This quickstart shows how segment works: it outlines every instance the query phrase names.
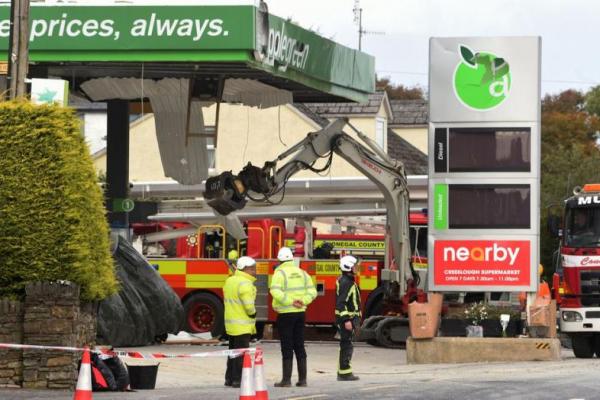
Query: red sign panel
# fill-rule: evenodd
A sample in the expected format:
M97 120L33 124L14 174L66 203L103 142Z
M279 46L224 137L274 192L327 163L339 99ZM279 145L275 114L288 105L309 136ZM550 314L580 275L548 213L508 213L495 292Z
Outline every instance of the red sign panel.
M456 286L530 286L530 242L523 240L496 241L492 240L436 240L434 246L434 281L435 285Z

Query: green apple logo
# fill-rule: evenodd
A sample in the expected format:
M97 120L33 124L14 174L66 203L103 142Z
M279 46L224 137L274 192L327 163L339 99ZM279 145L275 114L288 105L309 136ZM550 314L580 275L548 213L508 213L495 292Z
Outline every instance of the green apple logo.
M494 108L501 104L508 97L511 86L511 77L509 65L504 59L488 52L474 52L465 45L459 45L459 52L461 59L454 72L454 89L456 97L466 106L477 111L486 111Z

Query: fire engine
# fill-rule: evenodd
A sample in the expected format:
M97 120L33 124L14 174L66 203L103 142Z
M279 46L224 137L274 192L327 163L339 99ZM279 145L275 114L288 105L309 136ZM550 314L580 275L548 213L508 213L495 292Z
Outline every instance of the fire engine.
M585 184L583 189L575 188L573 196L565 200L565 206L562 229L558 229L558 219L550 219L551 230L560 237L559 258L556 272L553 278L553 287L555 297L560 306L560 330L570 336L575 356L581 358L591 358L595 354L600 358L600 184Z
M172 223L133 224L134 235L144 237L143 254L181 299L185 312L185 328L191 332L211 332L214 337L224 333L222 286L232 271L232 261L227 258L230 251L235 249L239 256L248 255L257 260L257 308L262 310L262 322L275 322L276 315L271 308L271 301L268 289L271 277L277 264L276 255L280 247L284 245L292 249L302 268L312 276L319 295L307 310L306 317L307 324L320 325L334 325L335 282L339 275L338 260L342 254L354 254L362 260L357 278L361 291L361 301L367 317L381 313L383 296L380 277L385 255L385 239L383 235L331 234L323 234L313 231L313 245L311 249L305 249L306 232L304 226L296 226L293 232L286 232L284 220L268 219L245 221L246 239L237 240L228 234L222 225L204 225L197 227L186 222ZM427 215L422 211L413 211L410 217L410 237L413 250L413 262L416 268L424 271L427 267ZM154 241L152 236L167 239Z

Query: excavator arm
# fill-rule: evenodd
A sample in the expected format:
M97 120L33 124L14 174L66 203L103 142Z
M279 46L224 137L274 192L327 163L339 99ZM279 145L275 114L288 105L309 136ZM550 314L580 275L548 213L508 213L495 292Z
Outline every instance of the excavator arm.
M419 279L412 268L409 235L409 196L406 176L402 162L392 159L372 140L349 124L346 119L337 119L320 131L310 133L301 141L261 168L249 164L236 176L229 171L207 180L204 195L207 202L218 214L225 215L244 207L248 199L276 204L284 198L286 182L295 174L304 170L311 170L318 173L329 168L333 154L339 155L372 181L384 195L387 211L387 229L386 242L391 247L393 258L388 252L381 278L389 286L391 282L399 285L399 296L406 294L408 280ZM342 131L346 125L354 130L363 143ZM316 162L321 159L327 159L323 168L316 168Z

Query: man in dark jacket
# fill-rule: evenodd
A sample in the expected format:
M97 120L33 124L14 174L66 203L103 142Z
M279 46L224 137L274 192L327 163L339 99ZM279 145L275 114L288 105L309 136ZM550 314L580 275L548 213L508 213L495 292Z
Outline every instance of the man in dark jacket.
M355 279L355 272L358 267L358 261L356 257L352 256L343 256L340 261L340 269L342 274L338 279L336 283L336 325L340 335L340 348L338 372L337 380L342 381L352 381L360 379L352 373L351 361L353 350L352 342L354 334L360 323L361 315L361 308L360 291Z

